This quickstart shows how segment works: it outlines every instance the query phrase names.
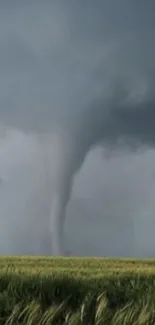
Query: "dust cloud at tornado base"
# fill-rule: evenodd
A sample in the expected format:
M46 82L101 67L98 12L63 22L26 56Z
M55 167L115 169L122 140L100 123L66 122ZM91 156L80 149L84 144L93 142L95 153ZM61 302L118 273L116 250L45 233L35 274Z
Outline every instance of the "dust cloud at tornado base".
M154 36L154 2L149 2L118 1L113 0L86 4L79 1L71 5L69 2L55 1L36 2L23 5L18 1L13 5L2 2L0 42L3 50L0 55L1 73L0 120L2 126L7 128L7 136L2 138L1 213L4 238L9 238L3 241L4 250L12 249L24 252L34 250L51 252L50 236L54 238L56 255L62 252L61 236L67 203L69 202L65 226L68 230L68 236L72 235L71 225L74 220L79 221L79 230L77 236L81 243L82 230L85 230L83 253L85 247L92 252L92 244L96 239L87 242L87 233L91 234L91 217L94 210L93 235L101 229L100 244L109 255L120 254L133 255L142 243L138 236L143 225L140 221L141 216L145 219L146 213L148 219L151 204L150 199L153 192L152 179L149 175L153 171L153 151L155 140L155 96L154 59L155 55ZM80 183L80 197L91 196L86 199L89 213L81 210L83 200L77 205L78 209L73 208L74 194L80 174L75 178L86 158L83 168L94 159L94 167L90 174L88 166ZM109 154L113 148L118 155L121 146L123 154L117 159L112 155L110 159L105 159L105 155L98 156L97 151L92 149L97 145L101 145L103 153L105 146ZM99 179L103 179L102 187L93 191L98 173L100 174ZM110 235L117 246L117 252L110 252ZM81 226L84 212L90 216L85 226ZM92 179L93 172L95 176L90 185L83 190L88 183L85 178ZM122 242L126 254L121 251L118 242ZM146 169L142 166L141 177L139 170L142 160ZM122 184L122 168L126 169ZM103 227L96 228L102 219ZM144 175L148 176L148 181L143 182ZM94 253L100 254L99 246ZM74 235L73 247L77 243ZM88 159L87 155L91 149L92 152ZM75 180L74 189L72 194L72 186ZM144 153L139 153L139 149L143 149ZM148 163L152 168L147 170ZM28 233L30 238L27 244ZM91 187L93 192L89 194Z

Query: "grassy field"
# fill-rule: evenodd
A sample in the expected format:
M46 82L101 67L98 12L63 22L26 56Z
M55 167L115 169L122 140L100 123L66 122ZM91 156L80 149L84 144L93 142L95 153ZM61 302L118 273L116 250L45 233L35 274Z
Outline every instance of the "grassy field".
M24 324L30 325L69 324L82 325L117 324L146 325L155 324L155 260L112 259L84 258L16 257L0 257L0 324Z

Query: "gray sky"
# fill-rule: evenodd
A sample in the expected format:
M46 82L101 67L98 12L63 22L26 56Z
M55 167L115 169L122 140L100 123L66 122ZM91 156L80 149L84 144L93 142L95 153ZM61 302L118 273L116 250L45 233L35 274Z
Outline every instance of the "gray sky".
M115 110L111 110L104 125L105 139L113 138L117 135L137 134L138 139L149 145L149 149L137 153L127 152L123 154L117 153L108 158L103 148L93 150L88 156L80 172L76 178L71 199L67 211L67 218L65 228L66 248L76 254L111 255L153 255L155 242L153 234L155 215L154 197L155 193L154 182L155 173L154 132L154 67L155 47L154 41L155 19L155 0L139 1L110 0L94 1L37 1L1 1L0 6L0 117L2 132L0 144L0 176L2 180L0 191L0 211L1 218L0 235L1 253L31 252L32 244L36 253L40 250L40 243L48 233L47 222L42 220L42 214L48 215L50 200L47 181L47 172L53 175L57 164L54 160L52 153L53 133L59 128L71 125L76 122L76 116L92 103L95 98L106 92L110 93L112 84L125 77L130 84L131 105L139 113L130 115L121 115L122 111L118 108L119 124L115 116ZM44 148L39 146L33 133L51 131L50 161L43 158ZM7 134L3 135L3 127L7 127ZM98 124L92 129L95 135ZM97 107L95 109L92 116L96 117ZM133 123L134 115L137 122Z

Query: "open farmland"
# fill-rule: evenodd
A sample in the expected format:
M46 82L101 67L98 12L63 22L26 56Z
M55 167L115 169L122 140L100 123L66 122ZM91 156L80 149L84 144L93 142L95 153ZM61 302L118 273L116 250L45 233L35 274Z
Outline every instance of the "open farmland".
M155 275L155 259L146 259L142 260L134 259L120 259L98 258L74 258L66 257L62 258L42 257L36 257L22 256L20 257L0 257L0 272L14 273L20 274L33 275L40 274L48 276L62 275L78 277L84 277L88 278L89 277L93 278L106 276L119 276L127 274Z
M80 258L24 257L0 257L0 324L26 324L31 325L42 324L79 324L83 325L88 324L107 324L142 324L155 324L155 260L108 259L88 258Z

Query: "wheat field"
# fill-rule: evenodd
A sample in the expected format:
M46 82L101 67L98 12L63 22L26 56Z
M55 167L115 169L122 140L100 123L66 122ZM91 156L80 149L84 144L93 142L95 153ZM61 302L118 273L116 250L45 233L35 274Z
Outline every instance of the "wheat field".
M125 259L93 258L73 258L67 257L61 258L25 256L9 257L0 257L0 324L44 325L54 324L97 325L102 324L131 325L148 325L155 324L155 260L151 259L147 260Z
M126 259L96 258L91 258L87 257L81 258L77 257L73 258L67 257L49 257L17 256L12 257L0 257L0 272L6 272L6 270L10 272L14 271L18 273L29 274L37 274L38 272L41 274L50 274L51 272L54 274L60 274L73 275L81 277L85 277L92 276L90 277L113 275L121 275L129 273L140 274L146 275L146 273L151 275L155 274L155 259Z

